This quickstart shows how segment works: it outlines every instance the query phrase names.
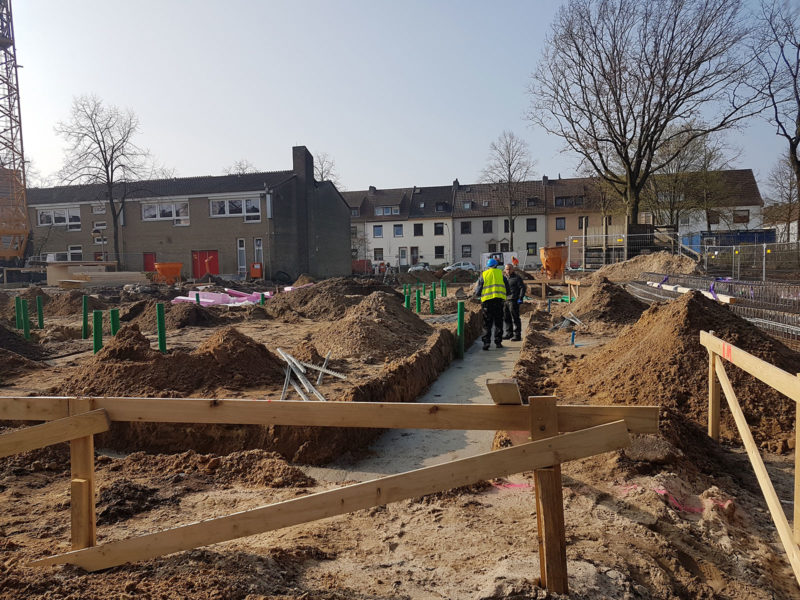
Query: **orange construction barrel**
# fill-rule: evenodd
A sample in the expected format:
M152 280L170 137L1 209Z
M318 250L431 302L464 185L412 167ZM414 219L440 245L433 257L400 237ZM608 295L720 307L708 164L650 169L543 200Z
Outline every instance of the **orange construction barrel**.
M259 261L255 263L251 263L250 268L250 277L254 279L259 279L263 278L263 265Z

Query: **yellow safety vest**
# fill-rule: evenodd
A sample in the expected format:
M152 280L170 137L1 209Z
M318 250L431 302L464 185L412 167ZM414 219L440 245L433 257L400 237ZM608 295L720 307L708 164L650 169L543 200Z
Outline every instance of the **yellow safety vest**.
M483 283L481 297L481 302L496 298L506 299L506 287L503 278L503 273L500 269L494 268L489 268L482 273Z

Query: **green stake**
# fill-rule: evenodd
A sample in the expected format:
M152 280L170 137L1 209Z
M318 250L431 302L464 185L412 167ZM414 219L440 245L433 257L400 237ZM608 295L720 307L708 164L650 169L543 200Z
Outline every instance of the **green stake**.
M262 307L265 303L265 297L264 293L260 293L260 305L262 305ZM199 298L199 294L198 293L198 298ZM199 302L199 300L198 299L198 304Z
M160 352L166 353L165 319L164 304L159 302L156 306L157 316L157 325L158 347Z
M23 333L25 339L30 339L30 325L28 313L28 304L27 300L21 299L21 314Z
M89 335L88 310L88 296L83 295L82 300L82 339L88 339Z
M15 321L16 329L22 329L22 315L21 300L22 300L19 296L15 296Z
M422 294L425 295L426 295L426 284L427 283L423 282L422 287Z
M37 317L38 329L44 329L43 308L43 301L42 296L36 296Z
M421 311L421 294L419 289L417 289L416 292L416 311L418 315Z
M404 298L404 306L406 309L410 309L410 295L409 293L405 293Z
M435 314L434 304L435 298L435 290L433 289L432 288L429 294L429 304L430 314Z
M103 344L102 339L103 313L99 310L94 310L92 314L93 318L92 332L93 344L93 352L96 354L101 349Z
M446 283L444 279L440 280L441 294L442 297L446 297L447 293L447 288Z
M116 335L120 328L119 311L118 307L110 310L110 319L111 335L114 336Z
M431 291L435 300L437 292L437 286L433 282L431 286Z
M463 301L458 301L457 308L457 328L456 351L457 358L463 359L464 355L464 348L465 344L464 337L464 312L465 306Z
M195 293L195 296L196 304L201 306L200 295L199 293ZM263 293L262 295L262 305L263 303Z

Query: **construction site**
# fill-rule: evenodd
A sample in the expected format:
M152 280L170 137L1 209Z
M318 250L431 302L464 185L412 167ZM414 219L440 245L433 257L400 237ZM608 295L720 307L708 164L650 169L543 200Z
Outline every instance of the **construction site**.
M731 297L646 284L671 278L702 277L695 260L653 254L609 266L581 279L551 280L529 272L523 340L480 352L481 310L469 284L413 283L392 287L371 279L337 278L314 282L307 277L275 294L253 282L246 291L190 283L72 291L36 286L5 290L0 300L0 496L3 502L0 598L546 598L796 598L798 591L795 464L799 358L790 340L759 328L732 311ZM239 294L251 299L214 305L211 299ZM720 377L709 384L710 362Z

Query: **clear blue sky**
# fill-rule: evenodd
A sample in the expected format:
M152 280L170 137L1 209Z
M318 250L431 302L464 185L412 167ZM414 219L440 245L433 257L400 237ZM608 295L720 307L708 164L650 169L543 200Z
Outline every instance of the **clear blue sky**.
M92 93L109 103L132 109L141 120L140 144L179 176L219 174L238 159L246 159L263 171L291 168L291 145L306 145L312 153L326 152L335 159L342 183L349 189L447 185L456 177L462 182L476 182L485 163L490 142L505 129L511 129L530 143L532 155L537 159L536 176L574 176L576 156L560 152L561 141L531 127L524 117L529 101L526 89L559 2L540 0L491 2L390 0L217 1L15 0L13 6L22 103L24 143L27 157L45 177L60 168L63 144L52 130L57 121L67 119L73 96ZM786 147L765 122L756 119L745 131L728 134L729 143L743 150L735 167L754 169L764 195L768 172Z

